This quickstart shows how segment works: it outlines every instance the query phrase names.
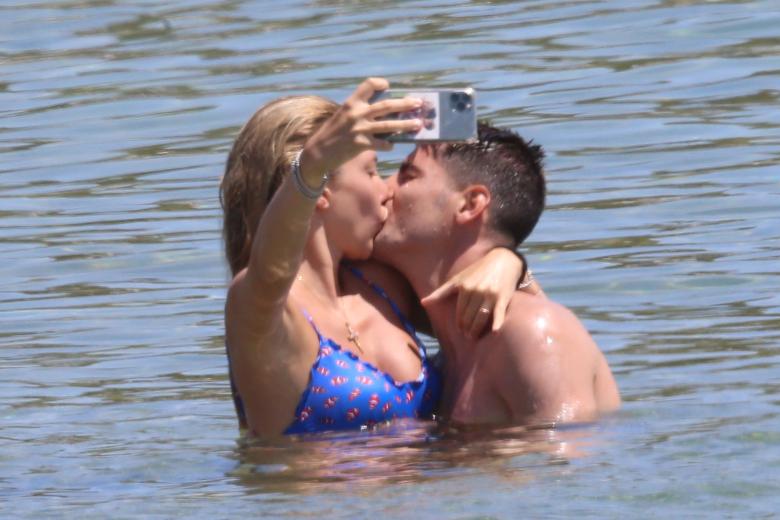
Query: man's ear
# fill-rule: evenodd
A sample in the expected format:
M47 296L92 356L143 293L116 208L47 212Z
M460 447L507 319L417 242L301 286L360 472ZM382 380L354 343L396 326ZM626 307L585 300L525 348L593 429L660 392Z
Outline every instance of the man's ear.
M456 217L457 223L467 223L480 217L486 210L491 200L491 195L489 190L486 186L479 184L474 185L470 185L461 192L461 198Z

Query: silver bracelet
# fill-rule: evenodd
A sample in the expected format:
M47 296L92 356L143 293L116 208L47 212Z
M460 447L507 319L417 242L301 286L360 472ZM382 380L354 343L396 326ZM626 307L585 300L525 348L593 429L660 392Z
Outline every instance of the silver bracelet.
M321 195L328 180L328 173L323 174L322 180L319 186L315 188L309 187L301 176L300 159L303 151L302 149L296 153L291 162L291 174L295 183L296 187L301 194L310 199L315 200Z

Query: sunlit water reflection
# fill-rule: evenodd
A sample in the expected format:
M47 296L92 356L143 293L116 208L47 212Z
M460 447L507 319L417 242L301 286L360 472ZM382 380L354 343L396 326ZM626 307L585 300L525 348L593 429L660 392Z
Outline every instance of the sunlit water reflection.
M780 462L778 374L780 329L778 218L780 146L780 8L774 0L697 2L650 0L597 2L369 1L249 2L27 1L0 5L0 280L0 497L2 516L224 516L528 516L764 516L776 513ZM397 86L476 86L482 114L543 144L548 152L549 207L527 247L533 269L551 296L576 310L607 354L625 397L623 412L599 424L538 431L439 432L424 424L371 434L254 445L239 439L227 385L221 316L228 273L221 256L217 184L230 140L255 107L282 93L319 92L341 100L365 75L385 75ZM407 148L385 156L388 171Z

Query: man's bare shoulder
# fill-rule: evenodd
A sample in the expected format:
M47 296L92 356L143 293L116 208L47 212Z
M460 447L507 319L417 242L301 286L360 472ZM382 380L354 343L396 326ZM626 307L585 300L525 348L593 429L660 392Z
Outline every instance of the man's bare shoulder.
M518 292L514 295L507 312L506 320L500 329L482 340L486 358L485 372L489 374L490 384L508 408L509 420L522 422L530 420L545 419L556 416L561 400L561 385L563 365L561 361L561 350L555 346L549 331L549 325L558 310L557 305L542 296Z
M507 312L507 320L502 332L514 340L519 340L518 336L522 334L527 335L544 345L554 342L562 342L568 346L579 345L589 348L596 347L588 331L578 317L567 307L550 299L544 295L518 292L513 298Z
M509 354L517 356L525 353L535 355L537 351L546 347L550 325L554 323L561 312L559 305L543 296L517 292L513 297L508 307L506 319L502 327L490 336L491 341L497 347L504 349Z
M501 328L489 337L490 347L496 351L496 361L512 367L516 377L527 377L535 380L540 369L547 371L558 371L582 363L580 368L595 367L596 360L600 358L600 352L588 331L573 312L564 306L540 294L536 295L518 292L513 297L508 309L506 321ZM580 362L572 363L576 359Z
M606 363L597 346L584 326L571 310L543 296L517 293L510 304L506 321L500 330L495 333L490 346L495 349L496 354L492 361L492 378L497 390L512 409L515 419L572 420L592 417L607 406L602 405L602 394L617 395L608 369L600 369ZM599 382L598 373L602 373L604 391L593 386Z

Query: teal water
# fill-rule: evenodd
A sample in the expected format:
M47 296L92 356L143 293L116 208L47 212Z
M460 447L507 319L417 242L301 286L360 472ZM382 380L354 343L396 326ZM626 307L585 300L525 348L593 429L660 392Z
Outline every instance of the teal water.
M780 351L780 197L780 5L773 0L717 1L348 1L25 1L0 5L0 514L4 517L126 517L353 516L474 518L479 517L770 517L780 513ZM222 259L217 185L230 140L255 108L284 92L317 92L342 100L365 75L384 75L397 86L475 86L482 114L543 144L548 152L549 206L527 247L532 267L549 294L578 312L606 353L626 401L620 415L598 424L551 431L506 431L453 435L401 429L383 435L327 436L310 443L245 445L239 439L227 383L221 312L229 273ZM386 171L408 150L401 147L383 158Z

